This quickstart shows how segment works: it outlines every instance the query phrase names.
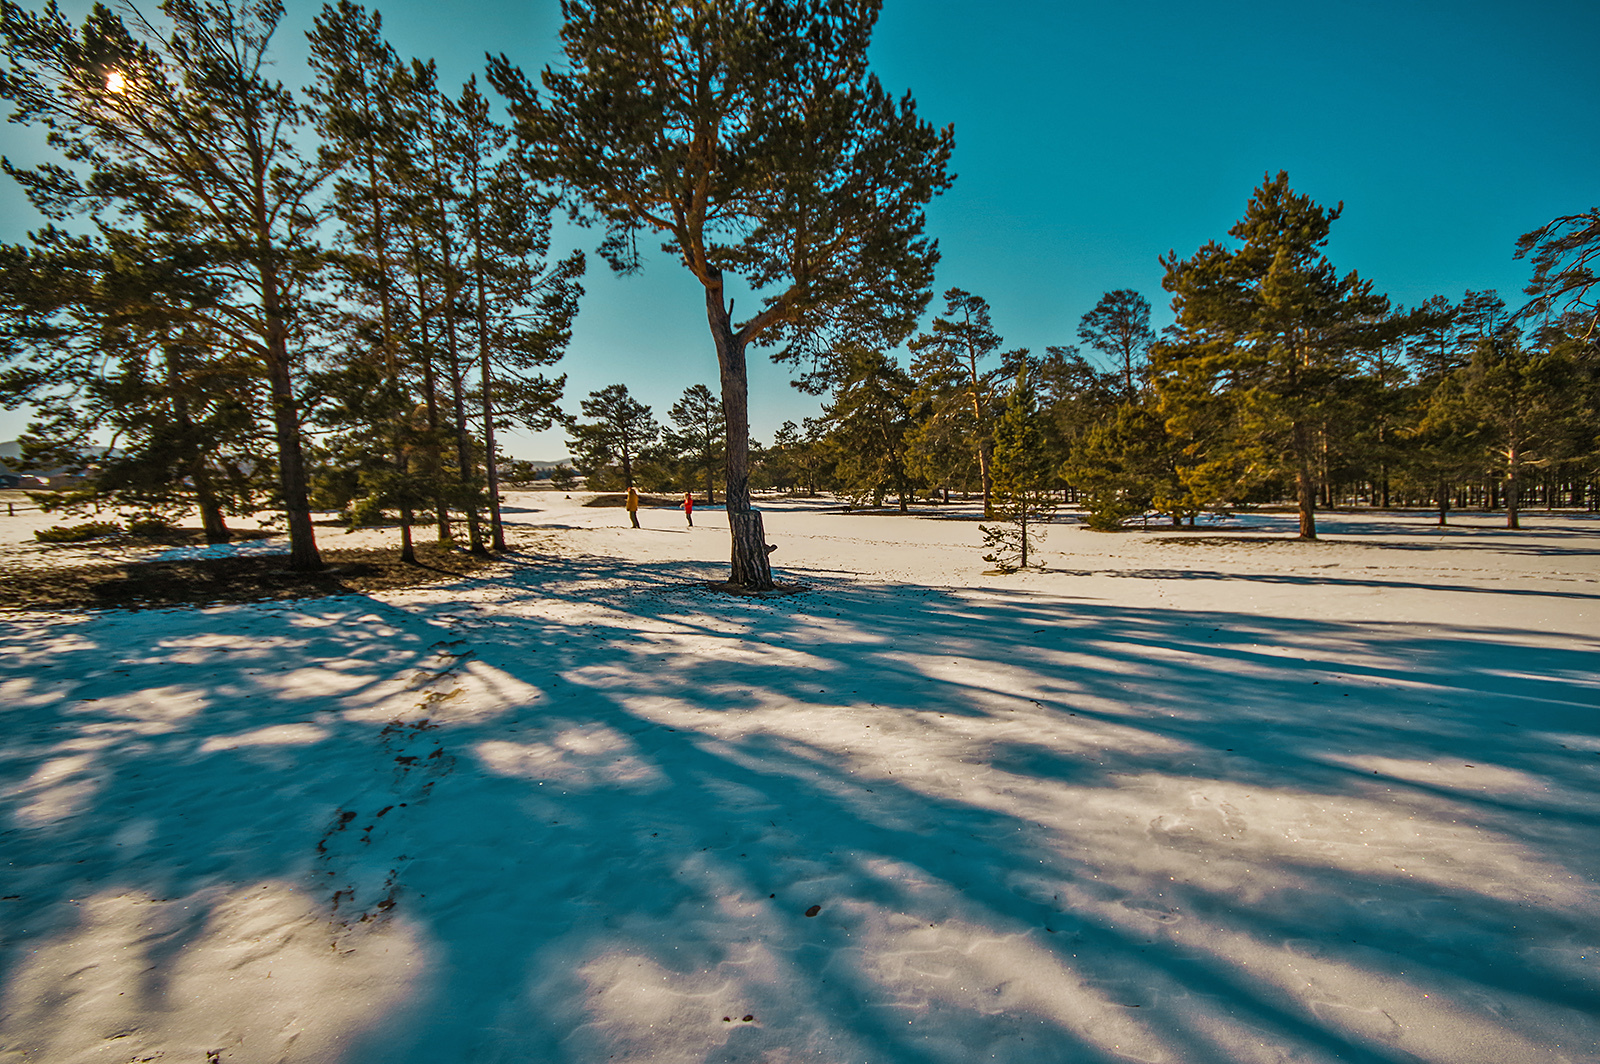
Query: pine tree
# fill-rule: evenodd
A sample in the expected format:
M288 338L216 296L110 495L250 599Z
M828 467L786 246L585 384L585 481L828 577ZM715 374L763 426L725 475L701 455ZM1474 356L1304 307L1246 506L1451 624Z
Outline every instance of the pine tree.
M469 329L476 341L479 405L492 545L495 550L506 550L500 510L496 429L500 417L514 412L519 423L535 432L549 427L560 417L557 405L565 379L550 380L532 371L561 359L582 290L577 281L585 269L581 251L555 263L546 262L550 246L550 215L557 201L541 191L521 152L509 152L510 131L492 118L489 104L472 78L455 101L446 101L444 113L451 132L449 161L459 183L466 256L467 296L472 306ZM496 407L503 397L509 406Z
M321 260L313 240L320 220L308 201L327 171L298 153L303 111L285 87L265 77L270 40L283 11L277 0L261 0L235 7L164 0L160 26L130 8L131 25L101 6L76 31L53 6L36 15L7 0L0 8L8 66L0 75L0 93L15 104L14 121L49 125L51 142L76 169L50 164L25 171L5 164L43 214L55 219L92 214L107 228L142 227L205 250L196 260L217 291L213 302L182 307L194 325L258 362L267 381L281 495L291 541L290 568L309 571L322 567L311 523L296 377L306 294Z
M532 156L609 230L602 251L616 270L638 269L637 235L657 232L701 285L718 363L726 419L727 503L732 543L731 585L752 589L773 588L762 518L750 506L747 348L753 343L782 344L777 357L802 360L829 348L836 333L900 341L924 307L937 252L923 234L925 204L951 182L946 170L954 138L918 119L911 96L892 98L867 71L867 49L879 4L860 0L772 0L735 4L658 0L621 4L568 0L563 5L566 70L546 69L541 94L502 56L491 64L490 81L510 99L520 135ZM735 278L755 289L762 306L745 320L736 322L727 285Z
M0 347L14 364L0 378L0 400L33 402L45 414L29 428L29 436L68 452L89 454L93 435L109 432L116 446L96 459L97 475L81 489L59 498L64 508L110 505L136 507L165 520L193 507L199 512L208 543L231 539L224 515L254 512L253 451L259 428L259 391L251 364L189 312L212 297L193 245L165 241L156 234L108 230L95 240L48 228L32 235L32 247L0 247Z
M415 356L423 372L426 409L435 466L439 476L438 516L441 539L449 537L448 508L461 509L467 526L469 551L486 555L481 514L487 502L478 469L484 450L472 433L473 413L470 402L472 362L470 347L474 315L467 216L469 211L455 158L459 145L447 113L448 100L438 88L434 64L412 61L412 78L415 85L416 140L412 173L405 189L413 222L408 233L409 299L413 299L417 328Z
M1122 390L1120 373L1101 371L1081 355L1075 347L1052 345L1034 368L1040 411L1044 418L1047 451L1058 466L1069 461L1081 446L1088 434L1115 416ZM1074 476L1065 478L1070 491L1083 486Z
M774 468L773 481L780 486L790 486L792 490L804 490L807 495L815 495L830 481L833 461L827 441L827 425L821 418L806 418L801 426L789 421L784 422L776 432L769 459Z
M705 384L696 384L685 390L681 398L668 411L675 429L664 434L665 445L679 455L689 467L703 474L706 492L706 505L715 504L714 477L722 463L726 428L722 404Z
M1233 251L1213 241L1185 261L1173 253L1162 259L1183 341L1184 357L1169 359L1161 383L1163 412L1186 431L1222 429L1226 436L1210 440L1215 453L1196 474L1212 481L1228 464L1254 478L1279 473L1294 478L1302 539L1316 539L1319 453L1332 409L1353 369L1353 355L1387 341L1388 300L1353 272L1340 278L1321 250L1344 205L1328 209L1291 190L1285 171L1257 187L1242 218L1228 232L1240 245ZM1226 404L1226 421L1215 420L1219 398Z
M1472 363L1461 371L1463 404L1484 428L1486 441L1504 476L1504 497L1508 529L1519 529L1523 477L1529 464L1550 462L1559 446L1566 408L1571 399L1575 378L1572 363L1559 352L1528 345L1515 328L1505 327L1481 341Z
M1398 457L1408 477L1417 479L1416 487L1434 497L1440 527L1447 524L1453 485L1463 479L1480 474L1482 446L1478 424L1467 416L1460 372L1470 364L1479 343L1507 320L1505 304L1492 290L1477 292L1468 290L1458 304L1439 294L1427 299L1413 313L1416 319L1404 348L1416 384L1406 393L1404 425L1396 431L1404 446Z
M1406 354L1420 383L1431 386L1470 361L1470 347L1462 354L1460 340L1461 331L1457 307L1445 296L1435 294L1417 307L1426 317L1412 335L1406 349Z
M997 516L1008 524L1000 526L979 525L988 554L983 556L1003 571L1026 569L1045 533L1044 526L1058 506L1054 464L1046 450L1044 424L1037 407L1037 396L1030 368L1025 363L1018 371L995 427L993 458Z
M1486 443L1481 422L1473 414L1464 390L1464 367L1459 367L1418 394L1415 421L1404 430L1408 468L1421 480L1420 485L1433 494L1437 508L1437 523L1441 528L1448 524L1452 484L1482 472Z
M835 470L842 488L858 501L880 508L889 492L897 494L900 512L905 513L914 487L907 460L907 437L912 425L912 406L915 387L910 377L888 355L860 345L847 344L838 351L834 360L841 369L842 380L823 414L829 427L829 445L836 455Z
M1117 407L1110 419L1092 426L1077 443L1061 474L1082 491L1087 526L1099 531L1114 531L1127 519L1153 509L1166 513L1175 527L1197 512L1190 506L1188 493L1177 473L1179 449L1151 404L1129 403Z
M613 463L620 465L624 488L635 487L634 463L660 436L661 428L652 415L650 407L633 398L624 384L615 384L593 392L579 404L583 415L594 420L587 424L574 424L568 428L570 446L580 469L589 475Z
M381 17L347 0L324 6L308 36L315 81L308 93L315 107L325 163L335 171L334 204L341 231L330 257L342 276L342 325L363 340L353 347L345 381L324 377L324 389L344 392L347 436L356 451L344 461L367 466L365 480L374 505L394 504L400 511L402 561L416 562L411 528L413 509L426 496L426 485L415 482L410 469L412 399L405 378L401 285L408 204L401 192L410 176L415 133L412 72L383 38ZM386 463L369 462L367 450L390 455Z
M1078 333L1080 341L1105 355L1110 361L1121 381L1121 397L1124 402L1131 401L1145 386L1148 369L1148 353L1156 337L1150 326L1150 304L1135 290L1121 289L1105 293L1093 309L1084 315L1079 324Z
M1406 460L1402 430L1406 427L1408 411L1416 400L1405 358L1406 342L1415 331L1433 324L1431 307L1409 312L1397 307L1390 340L1358 353L1359 376L1350 381L1346 391L1347 418L1354 428L1346 435L1360 467L1371 477L1371 504L1387 510L1391 504L1391 474Z
M1593 208L1586 212L1561 216L1519 238L1515 257L1521 259L1531 254L1535 273L1524 291L1533 298L1523 314L1539 314L1547 318L1565 318L1570 323L1564 328L1585 342L1592 341L1600 330L1600 272L1600 208Z
M945 291L946 313L933 319L929 330L912 339L907 346L915 353L910 372L922 383L924 401L929 409L925 427L914 444L923 457L936 452L929 444L953 438L975 458L982 492L985 518L993 516L991 459L993 444L993 395L996 381L1005 376L1005 367L990 364L1002 341L992 328L988 302L957 287Z

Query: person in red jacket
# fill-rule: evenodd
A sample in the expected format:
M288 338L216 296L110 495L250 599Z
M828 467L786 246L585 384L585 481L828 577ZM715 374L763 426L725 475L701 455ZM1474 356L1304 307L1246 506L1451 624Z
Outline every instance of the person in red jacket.
M681 506L685 513L688 526L693 527L692 513L694 506L694 501L691 492L686 491Z

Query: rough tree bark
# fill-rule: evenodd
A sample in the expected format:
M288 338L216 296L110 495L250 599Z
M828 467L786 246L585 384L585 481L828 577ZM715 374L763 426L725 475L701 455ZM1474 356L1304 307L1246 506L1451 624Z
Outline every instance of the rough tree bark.
M1296 478L1299 525L1299 538L1305 540L1317 540L1315 519L1316 482L1312 462L1313 451L1310 426L1297 420L1292 426L1297 462Z
M732 328L731 307L724 303L721 277L718 273L706 287L708 320L718 356L723 405L727 422L725 503L731 534L731 584L751 590L769 590L775 587L770 568L769 557L761 514L751 507L749 492L749 457L748 388L746 366L747 340Z

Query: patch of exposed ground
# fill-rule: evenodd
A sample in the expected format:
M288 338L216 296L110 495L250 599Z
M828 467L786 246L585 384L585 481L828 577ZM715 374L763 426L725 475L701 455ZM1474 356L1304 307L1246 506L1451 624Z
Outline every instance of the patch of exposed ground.
M14 570L0 579L0 609L68 609L139 608L317 597L376 592L457 579L494 563L494 558L474 556L446 545L417 543L417 564L402 563L394 548L324 548L321 553L327 567L316 573L291 572L286 553L157 561L98 561L76 564L59 557L55 566Z

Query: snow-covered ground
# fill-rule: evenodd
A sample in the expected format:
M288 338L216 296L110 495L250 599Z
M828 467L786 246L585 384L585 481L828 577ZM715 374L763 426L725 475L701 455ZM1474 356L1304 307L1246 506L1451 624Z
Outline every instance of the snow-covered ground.
M1240 517L1244 532L1094 534L1072 525L1052 529L1045 573L985 577L972 521L829 512L817 503L765 504L779 571L813 590L776 600L716 596L700 582L725 575L726 525L721 511L648 510L637 532L619 511L531 492L510 499L516 558L476 579L388 595L167 610L0 616L0 937L0 1061L83 1062L913 1062L1547 1062L1600 1059L1600 519L1533 513L1519 534L1480 514L1438 531L1427 516L1323 515L1323 543L1294 543L1287 515ZM394 535L322 533L330 546Z

